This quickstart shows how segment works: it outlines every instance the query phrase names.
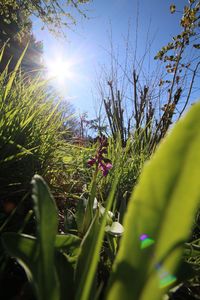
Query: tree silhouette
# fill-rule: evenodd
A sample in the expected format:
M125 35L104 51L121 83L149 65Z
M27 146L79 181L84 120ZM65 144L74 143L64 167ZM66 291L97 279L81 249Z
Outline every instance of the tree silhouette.
M2 48L4 44L6 44L6 48L4 52L3 58L0 65L0 71L3 71L9 62L8 70L12 71L27 44L29 43L29 45L25 55L21 66L24 71L29 72L36 70L41 69L42 65L42 56L43 50L42 43L37 41L33 35L32 30L32 24L28 18L23 15L17 7L13 6L13 7L9 6L6 12L2 13L1 10L0 21L0 45ZM26 27L23 26L26 22Z

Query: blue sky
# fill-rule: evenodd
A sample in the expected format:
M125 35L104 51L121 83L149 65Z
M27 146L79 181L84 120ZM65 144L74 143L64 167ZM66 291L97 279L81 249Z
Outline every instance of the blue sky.
M123 62L124 54L124 42L129 26L130 34L130 40L134 46L135 40L137 14L139 11L138 20L138 33L137 56L143 55L145 46L148 29L150 33L149 37L154 39L151 49L152 61L154 56L160 48L170 41L171 37L179 32L179 14L170 14L169 8L173 1L165 0L94 0L90 3L82 7L87 10L88 20L76 14L77 24L72 31L66 31L68 40L54 38L47 30L41 31L41 25L39 21L34 19L33 25L34 33L37 39L43 41L44 47L44 59L53 62L59 57L64 60L71 62L71 72L74 74L59 85L55 80L54 85L62 98L70 101L80 113L84 112L88 112L90 117L94 117L94 98L98 99L95 84L102 65L109 66L109 58L108 51L110 43L109 38L110 27L112 27L113 46L119 50L119 59ZM188 0L174 0L173 3L178 7L183 8L184 4L188 4ZM154 62L151 67L154 68Z

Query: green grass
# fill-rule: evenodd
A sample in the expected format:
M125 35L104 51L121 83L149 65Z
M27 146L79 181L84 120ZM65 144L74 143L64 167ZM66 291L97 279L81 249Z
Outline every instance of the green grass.
M67 143L64 139L63 125L64 121L62 112L52 93L48 90L46 82L40 77L31 77L27 74L21 74L20 63L24 54L12 74L7 74L7 68L0 77L0 179L2 204L10 201L19 204L6 219L5 211L1 222L1 236L0 245L3 254L0 258L2 275L8 256L15 257L25 270L28 279L38 300L62 300L66 299L85 300L101 299L148 300L160 300L169 289L189 279L193 283L196 279L196 271L199 267L200 245L198 230L198 221L194 224L195 216L199 206L200 190L199 180L200 160L199 151L200 145L199 132L200 124L199 120L200 104L195 105L184 119L180 121L158 147L154 154L150 156L148 143L141 146L140 137L134 134L122 145L120 135L114 139L109 137L104 156L113 164L107 176L103 175L97 164L89 168L87 162L98 154L100 144L89 144L84 147ZM14 224L13 221L29 191L32 177L32 196L34 204L33 213L31 204ZM25 228L30 219L36 224L35 235L27 235ZM58 234L58 228L62 230L64 234ZM66 220L61 223L59 217ZM56 206L57 201L60 212Z
M54 97L48 92L46 82L42 80L39 76L35 78L30 78L29 75L24 75L20 73L18 64L12 74L7 74L6 69L2 75L1 73L0 82L0 172L1 197L5 198L14 199L19 198L15 191L17 190L21 197L26 190L34 173L39 173L45 176L48 169L49 164L53 164L57 159L57 151L63 144L62 133L60 129L63 121L61 116L61 112L58 108L59 104L54 102Z

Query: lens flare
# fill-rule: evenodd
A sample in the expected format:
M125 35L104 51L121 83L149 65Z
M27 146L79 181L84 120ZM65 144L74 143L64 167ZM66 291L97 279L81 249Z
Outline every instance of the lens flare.
M147 248L148 247L152 245L152 243L153 245L155 241L151 238L149 238L147 234L142 234L140 237L141 245L141 249Z
M159 262L155 267L158 273L159 279L159 286L160 288L164 288L174 283L175 281L176 283L177 278L173 275L168 272Z
M177 278L173 275L169 273L161 263L156 263L155 268L157 272L159 279L159 286L160 288L164 288L176 282ZM147 248L148 247L155 243L155 241L146 234L142 234L140 237L141 245L141 249Z
M167 276L160 280L160 288L163 288L168 286L174 283L174 281L175 283L177 279L176 278L174 275L168 274Z

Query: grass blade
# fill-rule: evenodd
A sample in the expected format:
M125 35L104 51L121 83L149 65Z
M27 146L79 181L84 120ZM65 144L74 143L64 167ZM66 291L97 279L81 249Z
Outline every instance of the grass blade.
M27 45L22 53L22 54L17 62L17 63L14 69L9 78L8 82L4 91L4 94L3 99L5 100L11 88L15 78L17 72L20 66L25 54L29 44L27 44Z

